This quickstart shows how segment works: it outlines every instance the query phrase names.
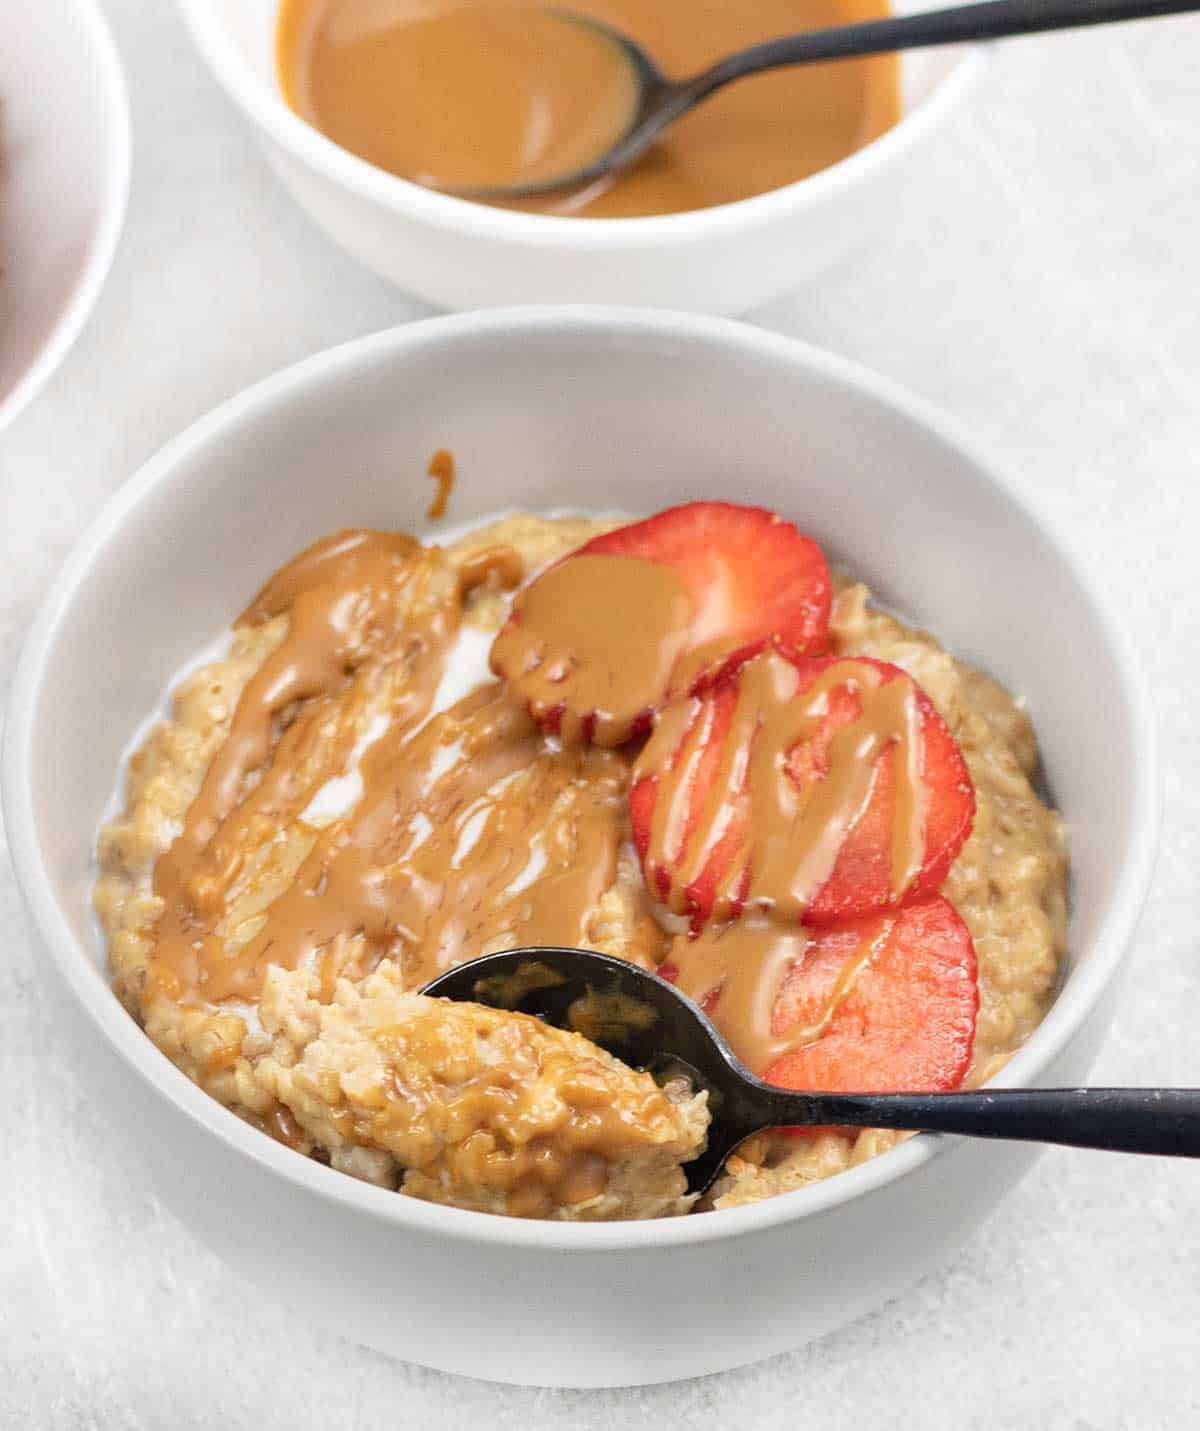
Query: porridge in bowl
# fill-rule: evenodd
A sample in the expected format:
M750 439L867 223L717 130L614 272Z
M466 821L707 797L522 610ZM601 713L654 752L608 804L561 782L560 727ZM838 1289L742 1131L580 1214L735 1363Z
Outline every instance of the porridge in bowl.
M226 651L175 686L171 712L130 758L123 813L101 831L96 899L117 993L159 1048L208 1093L269 1135L340 1170L417 1197L514 1216L595 1219L677 1215L752 1201L826 1177L889 1147L898 1135L832 1129L769 1133L740 1148L702 1205L687 1195L684 1165L703 1148L709 1110L682 1080L660 1086L584 1038L515 1013L427 998L417 992L438 973L477 954L530 945L582 945L659 971L702 1004L752 1070L786 1086L848 1090L967 1087L988 1079L1034 1030L1050 1002L1065 938L1067 861L1062 823L1036 792L1037 748L1028 718L1004 689L875 605L852 576L831 575L819 546L774 514L722 503L693 503L641 520L508 516L439 548L397 533L349 530L317 542L274 574L234 624Z

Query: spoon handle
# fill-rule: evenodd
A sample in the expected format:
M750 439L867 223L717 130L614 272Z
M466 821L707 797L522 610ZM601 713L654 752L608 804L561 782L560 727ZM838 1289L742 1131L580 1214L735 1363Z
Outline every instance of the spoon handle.
M685 84L691 103L736 79L779 67L922 47L986 40L1200 10L1200 0L988 0L978 3L842 27L830 28L777 39L734 53Z
M992 1138L1043 1142L1114 1151L1200 1158L1200 1089L1098 1088L1007 1090L920 1094L796 1094L769 1087L772 1124L843 1125L940 1132Z

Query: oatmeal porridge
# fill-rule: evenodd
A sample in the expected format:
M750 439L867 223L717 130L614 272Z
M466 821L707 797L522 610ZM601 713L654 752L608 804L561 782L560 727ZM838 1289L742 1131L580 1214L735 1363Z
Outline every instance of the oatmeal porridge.
M440 548L400 534L349 529L317 542L274 574L235 622L224 654L187 675L172 692L170 711L129 760L122 813L101 830L96 898L116 992L156 1045L209 1094L268 1135L339 1170L409 1195L491 1213L575 1219L646 1218L732 1206L812 1183L886 1149L899 1135L835 1130L766 1133L740 1148L699 1208L686 1190L685 1164L705 1146L706 1097L623 1065L588 1040L518 1014L421 996L431 978L474 955L529 945L581 945L657 970L704 1006L752 1070L792 1088L972 1087L993 1075L1037 1026L1050 1002L1065 941L1067 857L1061 820L1038 798L1035 733L1018 703L995 682L876 606L852 576L830 575L820 548L771 513L700 502L643 521L507 516Z

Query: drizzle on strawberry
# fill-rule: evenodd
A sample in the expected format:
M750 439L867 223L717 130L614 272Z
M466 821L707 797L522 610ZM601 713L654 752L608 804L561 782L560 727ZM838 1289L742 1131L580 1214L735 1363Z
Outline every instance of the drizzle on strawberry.
M958 1087L969 1068L979 1001L976 958L970 933L950 902L934 895L890 913L829 928L791 929L766 920L740 921L693 941L681 938L659 975L677 984L702 1006L750 1070L771 1083L796 1090L861 1092L943 1090Z
M690 915L694 932L710 918L734 918L748 902L786 921L827 924L902 905L940 887L969 832L974 816L974 791L958 745L924 692L901 668L866 658L801 657L770 648L694 696L669 705L635 767L630 803L634 836L649 888L675 912Z
M781 1055L761 1075L767 1082L797 1090L862 1092L939 1091L959 1087L970 1064L979 1001L975 950L968 930L952 904L938 895L861 925L816 932L804 959L789 970L776 1003L774 1029L784 1035L796 1026L824 1026L817 1037ZM828 1004L844 968L849 942L870 942L879 925L891 925L829 1013Z

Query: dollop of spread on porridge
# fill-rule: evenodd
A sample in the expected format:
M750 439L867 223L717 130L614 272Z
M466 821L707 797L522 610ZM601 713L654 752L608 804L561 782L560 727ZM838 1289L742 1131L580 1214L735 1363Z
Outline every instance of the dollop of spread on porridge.
M548 723L569 743L587 742L616 747L644 729L656 692L666 687L681 660L696 668L699 663L685 652L694 604L675 570L628 556L584 554L549 570L524 594L519 621L508 621L497 637L492 654L497 669L520 671L522 696L544 725ZM562 702L562 686L570 678L574 700L570 706Z
M861 584L828 575L818 548L780 519L756 513L737 543L763 589L743 591L714 565L658 561L663 529L597 518L506 517L441 548L399 533L353 529L326 537L282 566L236 619L226 653L183 678L169 713L130 758L124 811L101 831L96 896L117 992L157 1045L206 1091L269 1135L336 1168L410 1195L506 1215L590 1219L671 1216L693 1211L683 1168L705 1146L706 1099L681 1082L662 1087L584 1038L512 1012L426 998L417 991L435 975L478 954L528 945L582 945L659 970L705 1006L752 1069L827 1087L890 1059L900 1077L945 1087L986 1080L1034 1029L1050 1001L1065 933L1066 846L1059 818L1036 795L1037 750L1027 717L999 685L874 606ZM891 1145L896 1135L832 1130L761 1135L734 1155L705 1206L730 1207L822 1178ZM863 1055L850 1033L906 999L930 1034Z

